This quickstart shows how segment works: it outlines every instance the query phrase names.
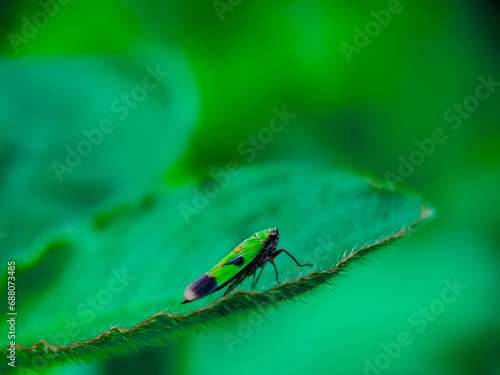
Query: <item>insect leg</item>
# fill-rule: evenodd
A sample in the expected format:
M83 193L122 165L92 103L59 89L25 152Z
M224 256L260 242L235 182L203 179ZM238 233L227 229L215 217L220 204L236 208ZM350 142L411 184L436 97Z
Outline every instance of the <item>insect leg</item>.
M261 271L260 271L256 281L254 282L256 283L251 286L254 287L255 285L259 280L264 269L265 265L268 262L264 262L263 267L262 265ZM255 277L255 272L254 274L254 279Z
M225 296L231 293L246 277L245 273L241 275L237 275L229 285L224 295Z
M274 267L276 275L276 281L279 285L278 273L276 265L273 259L271 259L273 258L269 259L269 261Z
M294 262L300 267L308 266L313 267L313 265L311 264L302 264L304 265L299 264L297 260L288 252L284 249L279 249L273 254L273 258L274 258L280 254L282 252L284 252L293 259Z

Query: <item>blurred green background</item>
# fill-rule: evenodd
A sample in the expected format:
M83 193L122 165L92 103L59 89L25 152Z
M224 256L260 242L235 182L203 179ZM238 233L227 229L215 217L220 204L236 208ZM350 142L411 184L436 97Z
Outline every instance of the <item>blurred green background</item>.
M181 338L170 345L130 356L42 370L48 374L112 374L137 373L194 374L244 373L391 374L500 374L500 243L497 231L500 223L498 189L500 178L500 90L499 9L494 3L465 1L383 1L336 4L326 1L99 1L33 1L1 2L0 79L0 193L1 197L0 244L2 265L12 258L27 269L38 261L38 252L57 230L72 233L74 222L141 198L161 183L180 186L191 181L205 182L213 171L235 159L243 168L276 162L310 164L324 168L341 168L360 171L418 192L438 209L438 218L403 241L390 246L371 261L350 271L347 278L298 304L274 312L244 333L238 323ZM296 117L268 143L260 141L254 156L248 145L270 122L283 109ZM380 354L403 332L408 332L412 342L385 365ZM96 144L81 160L73 156L74 167L59 169L85 136L92 133ZM439 310L446 281L466 286L459 296ZM227 333L244 339L228 346ZM30 275L33 286L49 275ZM53 256L54 267L66 254L61 251ZM415 313L426 323L415 325ZM100 127L102 139L91 131ZM369 369L378 360L379 369Z

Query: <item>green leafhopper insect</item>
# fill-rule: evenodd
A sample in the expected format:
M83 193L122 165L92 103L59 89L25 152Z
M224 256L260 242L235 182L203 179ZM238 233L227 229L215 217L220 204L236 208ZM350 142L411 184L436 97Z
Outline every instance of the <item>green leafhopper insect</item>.
M255 233L241 243L230 253L212 268L189 285L184 292L185 299L181 303L187 303L204 297L228 285L230 285L224 294L224 296L228 294L247 277L253 275L252 288L256 285L267 262L270 262L274 267L276 275L276 280L279 284L278 273L274 259L283 252L290 256L299 267L307 266L312 267L312 264L306 264L302 265L288 252L284 249L277 249L279 238L279 232L277 228L270 228ZM260 266L261 270L256 280L255 278L256 272Z

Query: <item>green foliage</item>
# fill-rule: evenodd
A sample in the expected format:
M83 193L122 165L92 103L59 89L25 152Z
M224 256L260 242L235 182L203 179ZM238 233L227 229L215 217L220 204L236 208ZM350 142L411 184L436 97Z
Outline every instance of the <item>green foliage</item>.
M16 260L19 316L15 340L27 348L43 338L54 347L95 340L67 351L48 351L42 343L35 353L18 354L18 369L42 371L53 361L90 359L122 353L127 355L85 366L54 367L46 373L134 373L217 374L237 370L242 373L363 373L366 363L385 354L380 344L393 342L401 331L411 332L414 344L404 349L382 373L413 373L417 362L422 374L495 373L500 366L498 351L500 332L498 285L500 202L497 197L500 166L497 89L473 111L466 111L458 128L442 117L450 108L473 105L479 76L500 80L495 28L499 14L483 2L456 2L452 12L448 2L401 2L403 10L348 62L339 45L355 43L358 32L373 24L373 13L386 10L388 1L356 3L308 2L241 2L220 19L212 2L110 1L60 2L58 13L16 50L7 33L23 34L23 24L41 10L40 1L1 1L0 82L0 265ZM318 298L267 318L231 351L215 328L210 335L188 335L167 350L162 345L182 333L228 323L227 330L242 338L231 307L251 306L241 313L269 309L307 295L269 303L268 297L285 298L290 287L306 289L296 278L309 282L333 269L343 252L382 241L394 231L409 227L420 214L418 198L368 188L364 195L342 183L331 189L336 205L324 204L323 193L314 185L325 176L290 170L297 159L324 170L339 166L354 166L381 178L387 172L403 175L405 184L439 206L440 217L429 229L387 251L373 263L353 269L346 260L351 280L337 284L332 294L318 288ZM223 292L179 309L183 289L252 232L275 225L282 231L281 244L301 260L314 262L316 269L299 269L286 257L277 258L282 286L275 288L272 268L266 270L255 294L239 293L213 305ZM245 170L184 225L177 204L192 204L194 187L204 190L206 181L191 182L233 159ZM74 147L108 116L117 127L59 183L50 163L65 160L67 146ZM110 105L142 83L147 67L158 66L171 74L122 120ZM441 313L430 316L427 329L420 333L409 319L440 298L444 280L457 280L469 289ZM242 154L239 147L260 133L284 107L296 117L268 143L262 142L254 159ZM419 155L419 144L441 128L448 138L415 163L415 171L400 173L402 161ZM263 179L276 171L255 169L278 159L287 166L283 186L272 191L279 204L262 196L274 186ZM144 351L141 358L130 356L131 351L158 344L158 370L145 359L153 350ZM364 179L335 173L324 178L335 180ZM383 194L383 209L372 212L380 204L367 198ZM274 353L250 362L248 353ZM180 185L152 188L160 179ZM1 300L5 301L5 278L0 278ZM160 311L163 316L135 328ZM0 335L0 349L7 344L6 334ZM293 193L297 181L307 187ZM133 331L126 333L113 329L116 325ZM7 332L8 326L3 318L0 331ZM188 316L176 320L166 313ZM212 314L228 316L210 321ZM339 198L341 188L349 202ZM240 290L250 291L248 282Z

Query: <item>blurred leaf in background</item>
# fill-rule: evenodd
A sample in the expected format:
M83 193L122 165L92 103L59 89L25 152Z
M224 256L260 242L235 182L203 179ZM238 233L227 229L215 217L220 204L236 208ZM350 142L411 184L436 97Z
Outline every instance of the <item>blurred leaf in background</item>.
M350 277L298 305L197 335L183 336L167 348L139 352L136 357L111 359L86 365L33 369L40 373L218 373L236 370L241 373L408 374L500 374L500 345L499 206L500 158L498 153L500 93L498 9L492 2L381 1L339 5L324 1L258 2L236 1L104 1L3 1L0 6L0 132L1 264L13 259L20 265L18 276L26 292L17 299L30 303L60 288L69 294L55 297L52 307L57 311L58 299L72 298L97 273L102 281L117 265L96 253L94 266L65 270L63 265L88 248L83 241L75 248L67 243L86 225L106 225L106 212L126 223L103 247L114 253L132 225L158 232L178 217L139 223L132 207L147 207L151 195L168 185L172 193L187 186L202 187L214 180L214 174L235 160L245 172L277 162L293 167L298 161L324 170L347 169L366 172L395 186L413 189L438 208L439 216L430 226L347 273ZM218 212L209 205L195 217L208 222ZM148 293L159 285L156 279L140 279L140 288ZM277 111L290 122L279 131L272 131ZM74 285L58 285L65 272L75 272ZM41 315L35 320L42 330L55 322ZM228 244L249 234L242 229ZM227 220L237 222L237 209ZM218 220L213 227L229 228ZM5 320L0 331L8 332ZM39 270L54 269L50 275Z

